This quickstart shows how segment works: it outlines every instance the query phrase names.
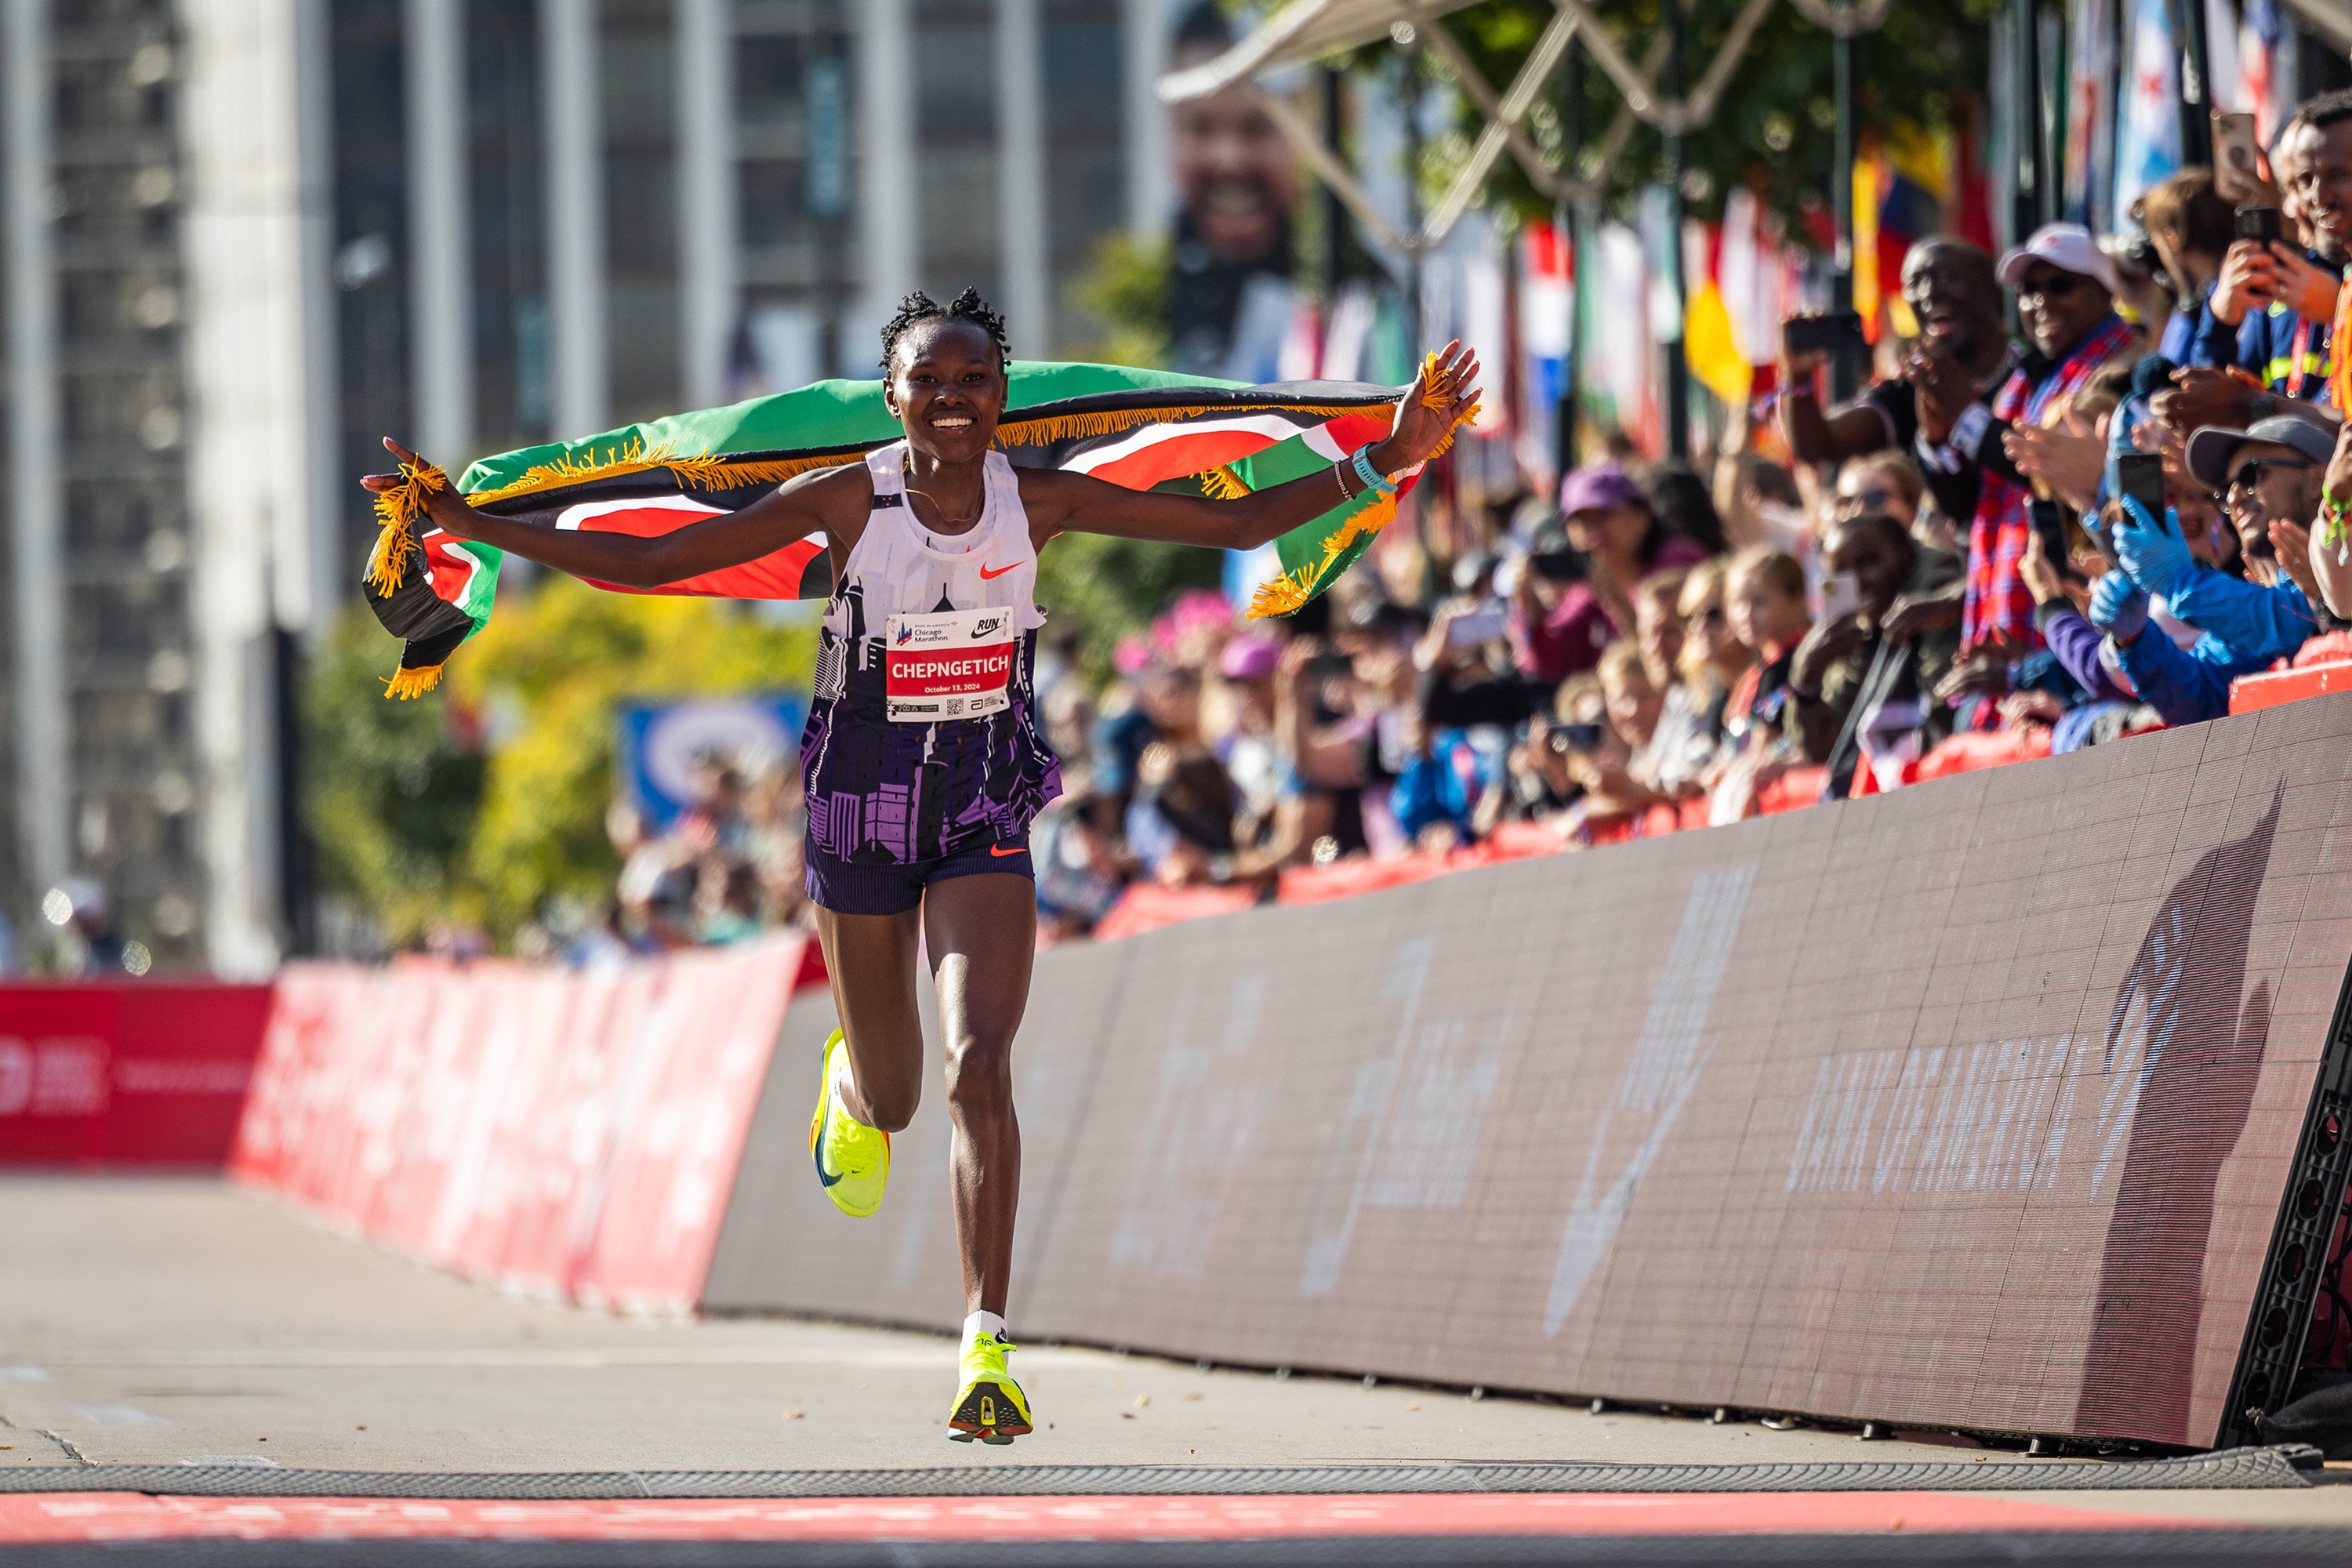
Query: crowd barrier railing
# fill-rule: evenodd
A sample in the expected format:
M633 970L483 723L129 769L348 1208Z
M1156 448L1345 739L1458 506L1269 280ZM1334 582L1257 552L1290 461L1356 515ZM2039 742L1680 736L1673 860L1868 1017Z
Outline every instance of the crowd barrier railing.
M270 986L156 981L0 984L0 1166L141 1166L218 1168L229 1153L270 1005Z
M2290 1388L2352 1139L2352 1016L2342 1009L2352 944L2352 696L2338 696L1618 848L1487 867L1328 902L1267 906L1041 954L1014 1063L1025 1150L1009 1315L1017 1335L1126 1346L1177 1357L1674 1405L2204 1447L2252 1440ZM789 1016L705 1289L709 1309L796 1311L951 1329L964 1312L949 1201L947 1120L935 1080L895 1147L891 1194L875 1218L843 1221L807 1174L804 1109L830 1009L813 995Z
M804 939L794 934L581 972L502 963L294 964L281 973L257 1075L229 1165L233 1173L406 1254L511 1289L633 1310L677 1311L695 1306L768 1060L803 967Z

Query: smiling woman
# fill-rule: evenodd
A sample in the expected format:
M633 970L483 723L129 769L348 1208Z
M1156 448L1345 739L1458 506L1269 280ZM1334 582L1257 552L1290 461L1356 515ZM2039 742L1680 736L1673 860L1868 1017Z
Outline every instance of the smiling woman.
M1060 788L1059 768L1032 710L1034 636L1045 618L1034 593L1039 551L1065 531L1228 549L1253 549L1369 492L1387 497L1476 405L1476 359L1455 343L1431 358L1398 405L1388 437L1297 478L1216 499L1126 489L1087 473L1013 466L995 444L1009 395L1003 322L969 289L946 307L913 293L883 331L884 401L904 435L856 461L798 475L753 504L651 536L544 527L478 511L409 449L385 440L405 471L364 481L381 497L429 474L421 502L434 527L603 584L651 588L740 565L801 542L823 544L834 574L801 757L807 793L807 880L842 1026L826 1043L810 1142L817 1177L837 1207L854 1218L875 1213L887 1183L890 1135L913 1119L926 1064L917 999L919 953L928 951L945 1037L953 1194L968 1309L961 1383L950 1415L950 1436L1003 1444L1031 1430L1029 1405L1005 1365L1004 1320L1021 1152L1011 1089L1010 1050L1027 1000L1036 923L1028 826Z

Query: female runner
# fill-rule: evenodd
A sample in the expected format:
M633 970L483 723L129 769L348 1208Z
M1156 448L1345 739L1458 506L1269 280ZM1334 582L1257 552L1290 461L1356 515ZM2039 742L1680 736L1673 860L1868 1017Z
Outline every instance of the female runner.
M756 559L806 537L825 540L836 585L824 613L813 703L801 750L808 807L805 875L841 1026L825 1043L811 1145L818 1179L845 1215L876 1211L888 1174L890 1134L911 1121L925 1064L916 996L918 944L927 944L945 1042L954 1205L968 1316L950 1436L1003 1444L1033 1430L1027 1400L1007 1371L1004 1319L1021 1158L1009 1058L1030 985L1036 924L1029 824L1059 790L1058 766L1031 710L1034 635L1045 614L1033 600L1037 552L1060 532L1076 531L1248 551L1425 460L1475 398L1476 359L1454 343L1427 365L1400 403L1391 434L1352 460L1232 500L1129 490L1081 474L1013 466L992 444L1009 394L1003 321L969 289L947 308L914 293L882 332L886 402L906 434L865 461L801 475L751 506L656 537L552 530L478 513L446 487L426 502L432 525L587 579L647 588ZM388 437L384 447L412 467L418 458ZM362 481L373 492L400 482L388 474Z

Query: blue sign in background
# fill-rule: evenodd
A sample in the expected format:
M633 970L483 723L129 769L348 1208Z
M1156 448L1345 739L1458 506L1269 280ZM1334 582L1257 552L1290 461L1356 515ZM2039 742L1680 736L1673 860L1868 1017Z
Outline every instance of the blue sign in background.
M807 711L806 698L794 692L625 704L620 714L620 765L625 792L654 831L666 830L682 811L694 804L695 771L705 761L719 760L733 764L750 784L774 767L792 763Z

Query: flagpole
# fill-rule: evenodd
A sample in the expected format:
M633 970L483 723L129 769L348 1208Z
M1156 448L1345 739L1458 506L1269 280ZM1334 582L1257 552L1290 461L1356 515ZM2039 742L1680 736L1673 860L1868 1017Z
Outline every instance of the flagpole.
M2182 165L2210 163L2210 56L2206 10L2203 0L2168 0L2175 36L2181 51L2179 106Z
M1566 255L1570 269L1569 324L1561 385L1556 414L1557 468L1562 479L1577 466L1577 420L1583 354L1581 300L1586 258L1581 248L1582 230L1578 221L1582 199L1570 195L1555 205L1556 238ZM1583 136L1584 100L1578 41L1571 37L1561 63L1562 175L1565 182L1579 179Z
M1679 118L1683 89L1682 50L1685 19L1681 0L1667 0L1664 9L1667 45L1661 86L1664 102L1675 107L1677 117L1668 119L1664 136L1667 230L1664 239L1664 278L1675 307L1674 337L1662 346L1665 357L1664 376L1666 460L1688 461L1688 369L1685 353L1685 319L1688 304L1683 243L1684 198L1681 186L1684 169L1683 136Z
M1323 336L1328 339L1332 312L1336 306L1344 271L1346 210L1338 193L1327 181L1322 189L1321 282L1323 292ZM1325 67L1319 73L1320 107L1325 142L1334 156L1346 163L1344 150L1343 74L1337 68Z
M2012 0L2008 21L2012 38L2015 65L2013 100L2011 104L2012 226L2014 241L2020 244L2044 221L2042 173L2044 163L2041 107L2042 91L2036 0Z
M1833 162L1832 175L1835 234L1833 305L1853 310L1853 283L1855 268L1853 194L1854 135L1853 78L1853 39L1841 16L1841 25L1832 35L1835 122ZM1855 393L1856 367L1850 355L1831 356L1832 394L1842 402Z

